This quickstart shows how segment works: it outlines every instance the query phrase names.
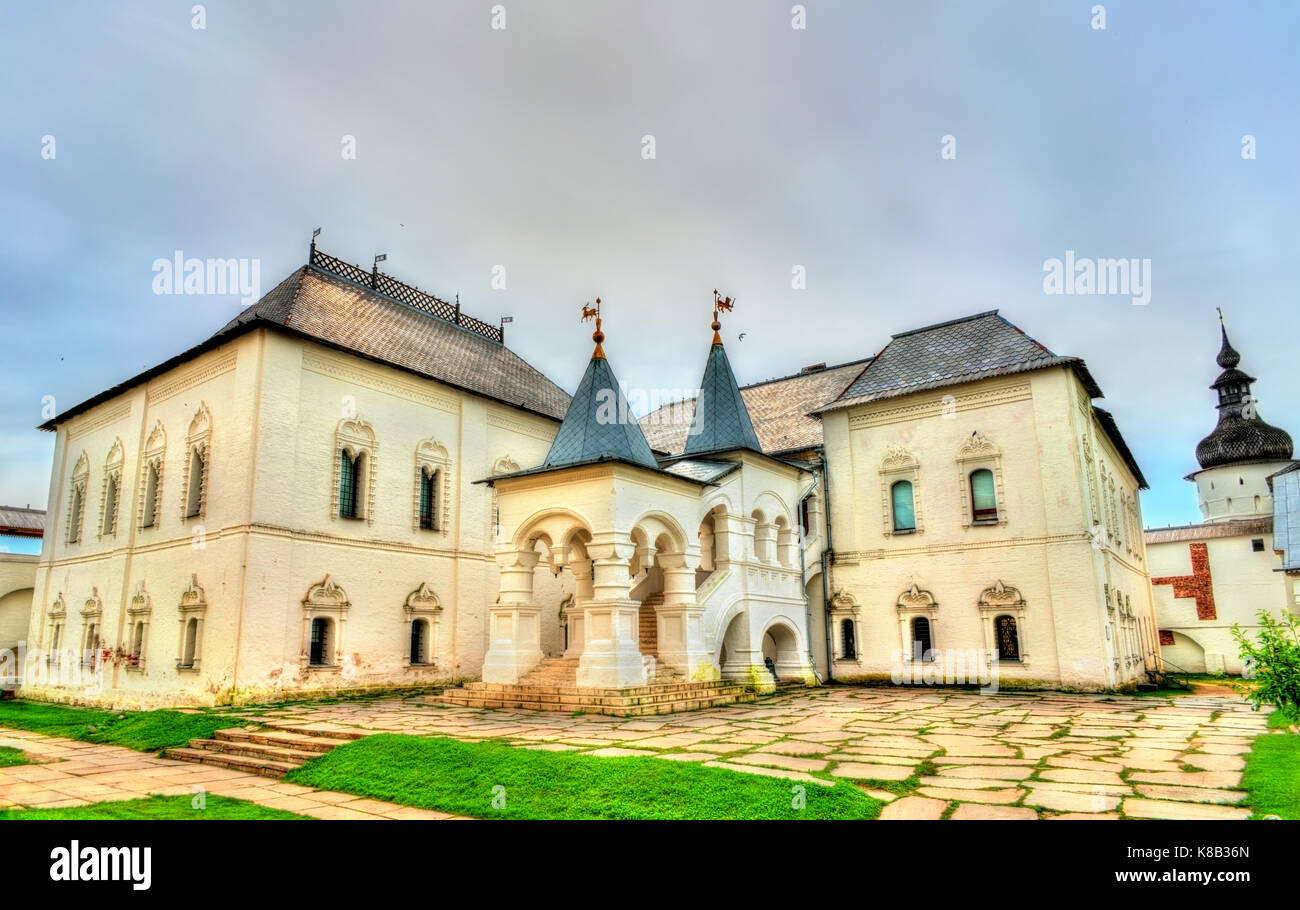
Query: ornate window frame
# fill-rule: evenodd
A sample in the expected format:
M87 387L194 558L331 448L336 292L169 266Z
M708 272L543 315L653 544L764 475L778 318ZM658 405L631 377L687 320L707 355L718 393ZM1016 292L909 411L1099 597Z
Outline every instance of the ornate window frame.
M900 594L896 602L896 612L899 620L900 644L903 663L917 662L912 647L911 630L912 620L919 617L927 619L929 624L931 652L937 651L937 610L938 604L931 591L920 589L914 581L909 588ZM924 662L923 658L918 662Z
M489 554L495 552L500 532L498 494L495 485L491 485L488 515L487 542L487 550ZM494 477L500 475L513 473L521 470L521 466L507 453L494 462L490 476Z
M127 610L128 622L128 634L126 644L126 667L127 671L142 672L146 669L146 660L152 609L152 599L146 588L145 582L141 580L137 584ZM142 624L140 650L138 656L135 652L136 628L137 624Z
M46 621L48 635L46 663L50 666L62 666L62 653L65 643L64 638L67 626L67 614L65 597L60 590L47 612Z
M1004 526L1009 522L1002 465L1002 453L998 446L986 437L977 433L960 446L955 458L959 471L959 485L963 527ZM971 499L971 475L981 468L990 470L994 478L998 515L996 521L988 520L975 521Z
M404 670L434 668L438 666L439 623L443 608L437 595L426 582L422 583L408 595L403 608L406 634L402 665ZM415 665L410 660L410 635L413 623L419 620L426 621L428 632L426 661Z
M413 491L413 530L446 534L450 523L450 511L448 505L451 491L450 464L447 448L432 437L419 443L415 453L415 481ZM427 469L432 476L435 499L433 506L433 528L421 528L420 497L424 473Z
M147 440L141 463L140 497L137 512L137 527L141 530L159 527L161 522L166 446L166 433L161 421L157 421ZM151 511L147 502L149 494L149 475L151 467L155 471L156 481ZM146 518L152 510L152 522L146 525Z
M300 665L303 671L315 673L338 673L342 668L344 649L344 633L347 616L351 605L345 590L327 573L322 581L311 586L302 602L303 612L302 649L300 655ZM317 618L325 618L331 621L333 628L332 639L329 644L331 662L326 664L312 664L310 660L311 652L311 631L312 621Z
M358 514L347 520L365 521L368 526L373 526L374 518L373 506L376 472L377 441L373 426L365 421L355 417L342 419L336 427L332 460L333 466L333 476L330 517L333 522L341 519L340 510L341 455L346 453L353 458L364 454L363 475L355 478L358 494Z
M200 670L207 604L204 590L197 581L197 574L192 574L190 583L182 593L178 607L180 631L175 669L179 672L196 672ZM184 663L185 653L186 629L191 619L196 620L195 639L192 662L188 664Z
M70 482L68 498L68 513L65 540L68 545L76 544L82 542L85 536L84 521L89 478L89 459L84 450L75 463Z
M896 446L887 449L881 461L879 469L881 484L882 530L885 537L919 534L924 533L919 480L919 461L912 453L902 447ZM895 530L894 525L892 488L895 483L904 480L911 483L913 501L914 529Z
M124 447L119 436L114 442L105 461L99 515L99 538L115 537L121 520L122 480L124 457Z
M861 625L859 615L859 606L854 596L842 589L832 595L830 603L830 619L833 630L832 636L833 650L832 660L842 662L857 664L861 662L863 651L861 644ZM842 632L842 624L843 620L851 620L853 624L856 656L851 658L846 657Z
M182 524L191 520L201 521L205 519L211 468L210 460L212 429L212 415L206 403L201 401L189 427L186 440L180 516ZM191 473L196 452L202 467L199 481L198 506L194 513L190 513Z
M103 603L96 587L92 587L91 596L86 600L80 613L82 621L82 664L84 668L93 669L102 666L103 660L102 654L104 637L103 622ZM95 633L92 640L91 634L92 628Z
M1018 588L1005 585L999 578L994 585L984 589L981 593L978 604L980 610L986 650L991 661L996 659L1003 663L1019 664L1024 667L1029 666L1025 614L1026 603ZM999 615L1010 615L1015 619L1018 643L1019 661L1001 661L998 655L995 621Z

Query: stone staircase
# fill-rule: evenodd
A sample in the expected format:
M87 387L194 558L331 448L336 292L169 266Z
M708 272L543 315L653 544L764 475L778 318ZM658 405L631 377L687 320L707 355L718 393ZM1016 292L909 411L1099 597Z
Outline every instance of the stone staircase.
M213 765L275 778L347 742L362 738L367 734L360 731L268 725L257 729L233 728L215 731L212 739L191 739L188 747L170 748L165 751L166 757L183 761Z
M639 624L639 650L642 655L648 655L658 657L657 620L656 610L663 602L663 593L658 593L647 596L641 603L638 616Z
M739 684L729 681L681 681L679 676L676 681L655 680L644 686L624 688L589 688L559 685L495 684L472 682L459 689L450 689L441 694L420 699L426 703L481 708L495 708L574 712L620 716L661 714L754 701L757 696Z

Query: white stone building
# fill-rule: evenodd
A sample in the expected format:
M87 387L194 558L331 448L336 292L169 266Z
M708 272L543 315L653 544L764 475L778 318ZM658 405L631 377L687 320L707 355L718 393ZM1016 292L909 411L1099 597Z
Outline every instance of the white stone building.
M698 399L630 420L598 331L589 369L573 399L505 347L503 332L411 287L312 250L311 261L204 343L61 414L43 427L57 434L44 547L37 567L27 638L44 658L26 669L27 696L131 705L226 703L362 689L416 687L478 677L491 684L513 685L546 667L580 687L635 687L653 679L734 680L763 690L777 680L922 678L951 654L975 654L980 674L996 665L1001 686L1131 689L1157 657L1137 492L1145 483L1082 360L1055 355L992 312L896 336L878 357L738 389L715 325Z
M1283 571L1282 546L1274 542L1274 503L1272 477L1294 469L1292 437L1262 420L1250 388L1256 380L1238 369L1241 358L1229 341L1224 327L1217 362L1222 371L1211 387L1217 392L1219 417L1215 429L1197 445L1196 455L1200 468L1185 478L1195 483L1203 523L1145 531L1164 662L1174 671L1241 674L1242 664L1231 630L1235 623L1246 631L1258 628L1257 613L1262 609L1275 613L1300 607L1296 574Z

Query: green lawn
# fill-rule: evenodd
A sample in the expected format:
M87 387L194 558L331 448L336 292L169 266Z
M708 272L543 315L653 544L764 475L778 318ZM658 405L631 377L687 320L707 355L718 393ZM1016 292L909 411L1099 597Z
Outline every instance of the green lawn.
M0 746L0 767L9 767L30 764L32 763L31 759L21 750L16 748L4 746Z
M1252 809L1256 818L1272 814L1287 820L1300 820L1300 735L1287 732L1278 734L1266 733L1256 738L1243 775L1242 785L1250 794L1246 802ZM1284 729L1289 725L1276 710L1270 717L1269 728Z
M380 734L343 745L287 774L287 781L428 809L484 818L535 819L873 819L880 813L881 804L845 781L829 787L650 757L601 757L518 748L496 743L468 743L446 738ZM801 810L792 805L800 793L807 802Z
M141 751L155 751L172 746L183 746L192 738L210 738L214 731L240 724L242 720L226 714L206 713L189 714L165 709L137 712L118 712L21 700L0 701L0 726L97 743L117 745Z
M290 812L266 807L248 801L207 794L204 809L192 808L192 797L187 795L172 796L155 796L139 799L91 804L86 806L44 809L0 810L0 820L132 820L155 819L210 820L284 820L305 818Z

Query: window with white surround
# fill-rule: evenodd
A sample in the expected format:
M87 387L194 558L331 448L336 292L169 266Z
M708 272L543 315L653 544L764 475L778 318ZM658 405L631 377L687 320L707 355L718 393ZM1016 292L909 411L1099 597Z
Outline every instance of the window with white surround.
M126 670L144 671L146 663L146 648L148 637L148 631L152 610L152 599L142 580L136 586L127 611L129 636Z
M414 523L416 530L424 530L445 532L449 526L448 508L450 483L449 461L446 448L435 440L427 438L417 446L415 457L415 470Z
M191 422L186 440L185 476L183 482L184 497L181 520L201 519L205 516L208 497L212 427L212 419L210 411L206 404L202 402Z
M905 448L895 446L888 449L883 456L879 470L881 480L882 510L882 529L884 536L919 533L923 532L919 502L919 460Z
M157 526L161 511L166 442L166 435L159 421L148 438L142 460L142 485L143 493L139 507L139 527L143 529Z
M1029 660L1026 645L1026 632L1025 601L1018 588L1006 585L999 579L994 585L982 590L978 603L983 627L985 647L990 656L996 655L999 662L1012 663L1028 666Z
M442 607L436 594L426 582L422 584L409 594L404 605L404 614L407 631L407 648L405 668L436 667L439 623Z
M377 450L375 432L369 423L354 418L341 421L336 429L335 442L332 518L364 520L373 525L374 462Z
M1005 525L1007 520L1001 451L989 439L976 432L959 447L956 459L958 470L960 495L964 515L963 526L968 527L975 525Z
M89 480L89 460L84 451L74 466L68 497L67 533L66 540L70 545L82 541L86 496Z
M116 536L120 507L122 470L124 459L124 451L120 438L114 443L105 462L100 511L100 538Z
M327 574L323 581L312 586L303 601L303 641L300 661L304 669L319 670L337 670L341 668L341 657L344 652L346 618L351 605L344 589Z
M900 595L896 602L896 609L900 630L901 657L904 662L927 661L934 659L935 637L938 605L930 591L921 589L914 583Z
M179 616L180 632L177 659L177 670L196 672L200 669L204 626L207 606L204 589L198 584L196 575L192 575L191 582L182 593L179 606Z

